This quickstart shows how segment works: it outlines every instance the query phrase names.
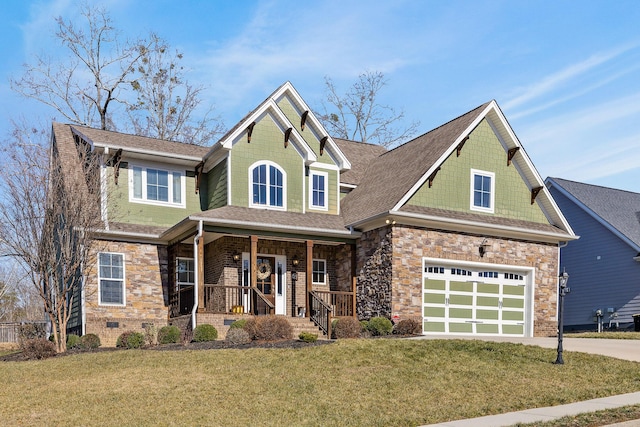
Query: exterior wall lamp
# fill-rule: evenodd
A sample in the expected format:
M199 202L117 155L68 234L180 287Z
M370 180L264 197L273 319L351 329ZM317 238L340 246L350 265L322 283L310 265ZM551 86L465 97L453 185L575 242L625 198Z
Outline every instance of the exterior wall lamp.
M234 262L238 262L241 258L241 254L236 252L232 256L232 258Z
M487 242L486 237L481 243L478 249L480 257L484 257L485 253L487 253L490 247L490 246Z
M569 293L570 289L567 285L568 280L569 276L563 267L563 272L559 276L559 301L558 324L558 339L557 354L557 358L554 364L564 364L562 355L563 351L563 311L564 299L565 295Z
M292 258L292 264L295 268L296 267L299 265L299 260L297 256L298 255L294 255Z

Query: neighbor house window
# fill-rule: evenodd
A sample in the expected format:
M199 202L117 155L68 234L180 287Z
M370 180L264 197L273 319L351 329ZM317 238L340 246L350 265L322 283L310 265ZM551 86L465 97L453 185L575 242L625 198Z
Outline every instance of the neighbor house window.
M148 167L136 166L132 166L130 174L130 200L136 202L158 204L184 207L183 195L184 191L184 172Z
M177 258L176 263L176 281L177 287L185 286L194 285L195 281L194 266L194 258Z
M475 170L471 170L471 209L474 210L493 213L494 211L495 187L495 175L494 173Z
M309 176L310 188L309 194L310 198L310 204L311 208L327 210L327 190L328 174L324 172L311 171Z
M251 193L250 206L259 207L285 208L285 203L286 191L285 187L286 175L276 164L269 162L262 162L251 167L250 171Z
M326 284L326 261L323 259L314 259L312 265L312 280L314 284Z
M106 305L125 305L125 290L124 267L124 255L117 253L99 253L98 259L99 263L98 273L99 291L99 304Z

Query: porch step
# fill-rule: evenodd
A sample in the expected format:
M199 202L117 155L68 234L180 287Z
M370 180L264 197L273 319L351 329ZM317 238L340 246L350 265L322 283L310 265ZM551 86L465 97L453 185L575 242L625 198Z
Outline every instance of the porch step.
M318 336L318 339L329 339L310 319L306 318L292 317L288 317L287 319L291 325L293 330L293 335L296 339L301 332L305 332L319 335Z

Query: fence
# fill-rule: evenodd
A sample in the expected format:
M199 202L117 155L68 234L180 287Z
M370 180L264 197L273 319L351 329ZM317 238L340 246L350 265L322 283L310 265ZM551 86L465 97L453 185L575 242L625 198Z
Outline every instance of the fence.
M46 327L47 321L30 321L28 322L4 322L0 323L0 343L13 343L18 342L19 334L19 327L23 324L40 324Z

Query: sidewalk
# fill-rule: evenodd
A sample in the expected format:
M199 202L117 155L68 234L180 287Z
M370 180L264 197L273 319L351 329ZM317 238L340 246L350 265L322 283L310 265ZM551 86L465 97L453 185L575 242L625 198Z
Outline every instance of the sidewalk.
M564 405L526 410L490 416L446 422L422 427L488 427L511 426L521 423L523 424L544 421L551 421L561 417L574 415L636 404L640 404L640 392L626 394L596 399ZM609 426L632 427L640 426L640 420L636 420Z

